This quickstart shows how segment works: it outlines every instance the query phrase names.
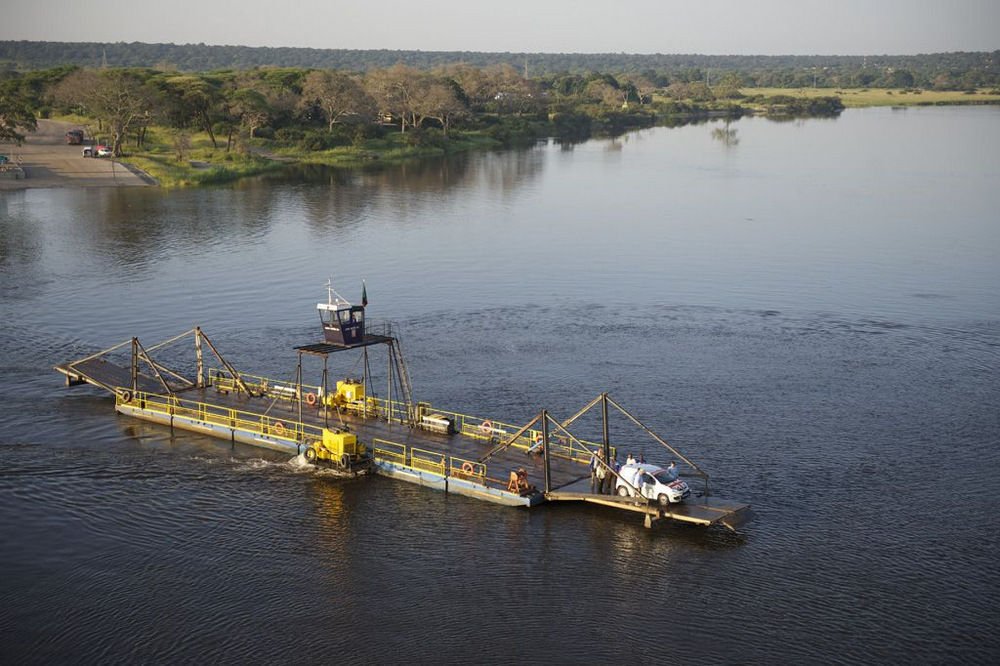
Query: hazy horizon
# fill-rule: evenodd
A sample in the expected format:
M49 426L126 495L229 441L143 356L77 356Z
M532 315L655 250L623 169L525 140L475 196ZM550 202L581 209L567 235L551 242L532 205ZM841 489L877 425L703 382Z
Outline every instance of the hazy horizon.
M770 54L754 53L658 52L606 51L495 51L476 49L427 49L343 47L315 47L288 45L277 45L273 46L249 44L163 41L123 40L105 41L70 39L10 39L0 38L0 41L24 41L36 43L119 44L133 43L155 45L220 47L225 48L234 47L249 48L337 50L362 51L390 51L436 53L471 53L529 55L602 55L607 54L645 56L682 56L727 57L898 57L929 55L943 53L990 53L1000 50L1000 48L982 49L955 49L944 51L929 51L909 53L886 52L876 53L777 53Z
M419 4L391 1L365 6L339 1L290 3L276 13L272 2L245 0L236 13L219 0L183 0L150 6L119 0L98 0L86 3L46 0L17 5L3 0L5 20L0 26L0 40L80 42L132 42L287 48L432 51L436 52L692 54L705 55L907 55L962 51L993 51L999 48L1000 3L993 0L845 0L835 3L806 0L719 1L709 6L673 0L621 0L608 9L566 0L510 0L502 5L463 5L444 0L427 0Z

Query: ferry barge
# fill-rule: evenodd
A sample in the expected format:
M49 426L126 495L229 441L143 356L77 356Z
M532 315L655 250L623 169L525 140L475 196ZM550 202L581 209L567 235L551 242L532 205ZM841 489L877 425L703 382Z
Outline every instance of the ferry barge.
M147 348L134 337L101 352L56 366L69 386L90 384L114 393L117 413L166 426L301 456L313 464L331 466L353 474L370 472L448 492L510 506L533 507L549 501L582 501L642 514L646 527L663 518L706 527L718 524L734 530L750 518L749 505L711 496L706 472L653 432L605 392L600 394L567 420L559 420L544 409L523 426L488 417L474 417L413 401L409 375L395 327L391 323L371 324L365 320L366 291L360 305L350 303L327 284L327 301L317 304L324 340L294 347L298 358L294 382L241 373L222 356L200 326ZM703 489L679 502L645 496L641 482L608 463L617 457L608 433L611 415L622 415L639 433L681 460L689 477L701 478ZM330 387L328 365L331 354L360 353L361 377L344 377ZM385 398L374 395L370 358L377 350L385 350L387 388ZM186 358L186 370L168 366L165 356L185 341L193 341L194 359ZM576 434L578 421L598 409L601 437L586 439ZM322 360L322 378L320 384L303 384L303 358ZM590 478L595 469L614 482L615 494L594 493ZM206 348L219 364L206 365Z

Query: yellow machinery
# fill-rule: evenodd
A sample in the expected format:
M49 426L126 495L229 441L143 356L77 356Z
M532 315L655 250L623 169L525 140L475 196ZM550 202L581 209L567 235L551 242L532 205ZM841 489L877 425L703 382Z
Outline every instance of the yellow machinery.
M320 461L324 461L344 469L352 469L369 463L366 446L358 442L357 437L353 433L336 431L324 428L322 432L322 440L312 442L304 452L305 457L311 464Z
M336 391L328 397L326 402L329 407L343 407L363 403L365 396L365 390L364 385L361 381L350 379L346 379L337 381Z

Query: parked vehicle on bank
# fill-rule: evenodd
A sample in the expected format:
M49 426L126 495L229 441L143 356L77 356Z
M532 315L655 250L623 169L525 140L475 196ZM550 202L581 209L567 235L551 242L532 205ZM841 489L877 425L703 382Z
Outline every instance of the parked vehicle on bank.
M81 145L84 141L84 131L80 129L74 129L67 131L65 135L66 143L70 145Z
M99 144L97 145L84 147L82 150L82 157L109 157L112 155L112 151L109 147Z

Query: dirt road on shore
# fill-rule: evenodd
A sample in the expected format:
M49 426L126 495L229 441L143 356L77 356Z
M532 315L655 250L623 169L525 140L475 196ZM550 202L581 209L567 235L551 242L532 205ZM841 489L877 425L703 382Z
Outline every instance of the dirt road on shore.
M109 158L82 158L82 145L66 145L64 132L77 126L68 123L39 119L37 131L27 135L25 142L20 147L13 144L0 144L0 154L7 155L10 160L9 166L16 166L19 161L23 170L24 178L12 178L13 169L0 174L0 191L34 188L69 187L126 187L155 185L155 181L143 172Z

